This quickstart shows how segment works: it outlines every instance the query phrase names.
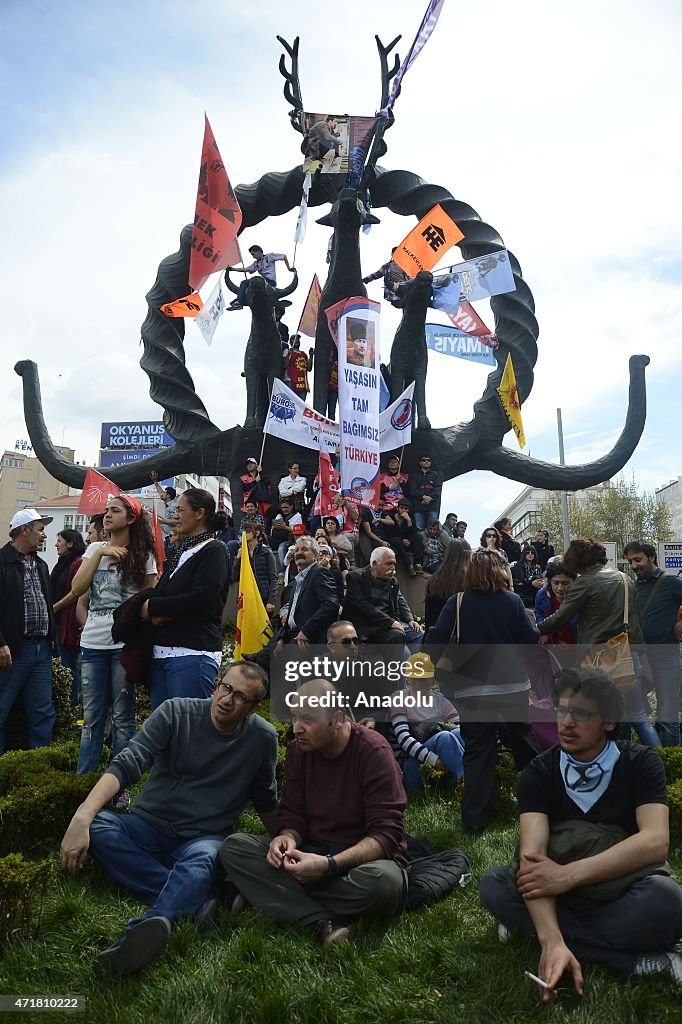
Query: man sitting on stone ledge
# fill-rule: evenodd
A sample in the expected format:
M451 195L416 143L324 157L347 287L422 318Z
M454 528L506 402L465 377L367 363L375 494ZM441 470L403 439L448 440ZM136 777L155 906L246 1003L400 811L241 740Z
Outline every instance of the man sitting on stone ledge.
M406 799L399 771L388 742L376 732L348 720L340 704L344 698L330 682L320 679L307 682L290 693L294 738L287 750L284 794L278 809L279 834L273 839L245 834L229 836L219 854L228 878L238 889L231 909L233 914L251 903L280 921L312 925L323 947L348 940L352 923L361 915L369 912L386 918L400 910L406 888L406 843L403 821ZM321 698L332 707L319 706Z
M396 555L391 547L376 547L370 556L370 566L349 572L346 581L346 594L343 609L344 617L351 621L360 635L368 643L374 645L395 645L406 646L416 652L423 637L415 618L400 590L396 574Z
M121 937L97 956L100 965L122 974L138 970L158 957L168 941L175 917L194 916L200 929L210 923L217 907L215 891L218 851L250 798L270 834L275 833L277 735L273 726L255 714L266 691L266 675L260 667L249 664L231 664L218 682L212 699L178 698L166 700L153 712L125 749L114 759L75 814L62 840L61 859L66 872L74 873L82 867L89 853L113 879L132 891L151 908L140 918L131 919ZM116 814L102 809L122 789L134 783L149 769L150 775L130 814Z
M679 985L682 981L682 961L674 947L682 936L682 888L671 878L666 862L669 840L666 782L662 760L653 749L612 739L624 712L623 697L613 682L600 670L582 668L560 672L555 689L559 744L539 756L526 767L519 778L520 843L518 861L509 867L492 868L480 882L481 903L498 919L500 939L506 941L510 930L537 937L542 949L537 974L547 987L542 990L543 1002L552 1000L564 972L571 973L576 991L582 995L583 979L579 957L634 976L669 971Z

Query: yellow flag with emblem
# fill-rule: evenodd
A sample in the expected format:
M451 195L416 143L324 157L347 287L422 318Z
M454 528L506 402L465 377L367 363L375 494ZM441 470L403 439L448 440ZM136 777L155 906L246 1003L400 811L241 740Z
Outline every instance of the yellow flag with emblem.
M272 636L272 627L258 588L249 556L246 534L242 533L239 586L236 625L234 661L243 661L242 652L249 654L256 653L261 650Z
M518 442L521 448L525 447L526 443L521 414L521 403L518 391L511 355L508 354L501 382L497 390L505 412L517 437Z

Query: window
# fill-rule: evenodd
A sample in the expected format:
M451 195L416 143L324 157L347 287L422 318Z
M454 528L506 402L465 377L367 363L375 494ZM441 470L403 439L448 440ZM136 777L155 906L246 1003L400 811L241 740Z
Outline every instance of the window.
M65 514L64 519L64 529L74 529L74 519L73 515L69 514Z
M25 500L21 500L17 499L16 502L16 507L20 509L26 508L31 505L31 501Z
M7 467L14 468L24 468L24 460L16 458L8 457L3 457L2 461L2 465Z
M28 489L35 490L35 482L23 480L18 480L16 486L20 489Z

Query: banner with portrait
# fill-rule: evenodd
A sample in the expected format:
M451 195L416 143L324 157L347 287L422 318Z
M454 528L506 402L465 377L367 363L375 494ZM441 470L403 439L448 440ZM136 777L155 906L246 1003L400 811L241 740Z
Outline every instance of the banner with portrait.
M379 495L380 449L379 316L380 304L362 297L355 297L348 300L338 323L339 399L339 419L341 470L341 491L343 496L358 504L376 508Z
M447 279L459 284L461 301L467 303L514 291L516 287L507 250L501 251L485 255L447 268L434 278L434 287L448 286Z
M376 117L370 117L314 113L304 112L302 116L302 124L304 139L301 147L304 157L304 171L309 172L331 173L335 174L353 172L359 177L366 161L376 126Z

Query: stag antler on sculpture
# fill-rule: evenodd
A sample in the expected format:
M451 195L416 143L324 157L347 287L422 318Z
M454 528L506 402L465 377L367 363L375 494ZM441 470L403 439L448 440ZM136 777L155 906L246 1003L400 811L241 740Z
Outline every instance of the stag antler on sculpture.
M299 133L304 134L302 114L304 110L298 70L298 59L299 37L296 37L292 46L282 37L278 35L277 39L283 47L291 60L291 70L287 70L285 54L280 55L279 70L285 80L283 92L285 99L294 106L289 115L292 125Z

